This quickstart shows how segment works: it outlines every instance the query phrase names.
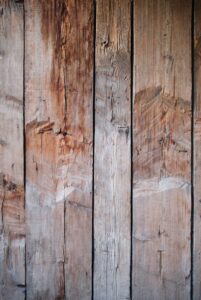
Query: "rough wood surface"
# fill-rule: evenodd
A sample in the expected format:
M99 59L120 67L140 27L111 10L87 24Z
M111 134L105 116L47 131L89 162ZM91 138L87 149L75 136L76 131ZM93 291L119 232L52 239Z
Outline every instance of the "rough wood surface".
M195 17L194 40L194 88L195 86L194 95L194 102L195 100L194 109L194 171L194 232L194 238L193 261L193 290L194 300L201 300L201 186L200 182L201 174L201 90L200 86L201 72L201 1L196 0L194 10Z
M26 54L25 58L26 68L26 123L27 175L26 201L27 221L27 299L64 299L91 299L91 277L92 209L92 125L93 41L92 26L93 22L92 1L88 0L81 1L66 0L58 1L52 0L44 1L26 0L25 4L26 14Z
M95 170L94 223L95 254L94 275L94 299L98 300L113 299L119 300L130 299L130 220L130 206L131 176L130 133L131 108L130 94L130 1L112 0L96 0L96 83L95 106Z
M24 180L23 137L23 6L10 0L1 0L0 3L0 300L19 300L24 299L25 281L25 240L24 217Z
M0 300L33 300L37 299L102 300L127 300L132 298L136 300L189 300L192 294L194 300L201 300L201 154L201 90L200 86L201 68L201 2L196 0L74 0L0 0ZM191 183L194 179L194 233L191 237ZM193 2L195 11L194 46L194 70L192 67L192 6ZM194 116L192 116L192 69L194 73ZM133 4L133 45L131 45L131 12ZM132 53L134 54L133 85L131 81ZM93 78L93 51L95 51L95 78ZM191 146L194 142L194 164L191 165L192 151ZM93 84L95 80L95 102L93 105ZM193 245L193 266L191 266L191 245ZM94 188L94 211L92 211L92 194ZM24 202L24 179L26 179L26 193ZM96 7L96 25L92 15ZM93 39L96 27L95 50ZM23 133L24 129L26 139L24 148ZM131 131L131 113L134 126ZM25 100L25 109L23 112L23 95ZM92 217L94 213L94 228L92 228ZM132 266L131 270L131 241L132 245ZM131 216L133 225L131 238ZM131 101L131 87L134 95ZM93 125L93 113L96 119ZM23 124L25 112L25 128ZM131 199L133 208L131 213Z
M190 299L190 272L191 268L190 259L190 228L191 206L191 74L191 1L173 0L135 0L134 5L134 58L135 62L134 69L134 102L133 157L134 161L133 200L133 299Z

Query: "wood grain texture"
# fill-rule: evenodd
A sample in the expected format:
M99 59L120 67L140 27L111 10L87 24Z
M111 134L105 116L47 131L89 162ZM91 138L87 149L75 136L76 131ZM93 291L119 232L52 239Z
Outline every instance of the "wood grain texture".
M93 140L92 131L92 108L93 104L92 95L93 73L93 37L92 30L93 24L92 1L79 1L67 0L57 1L51 0L45 1L25 0L26 16L26 134L27 158L27 186L26 190L27 232L27 299L91 299L91 279L92 211L92 144Z
M133 299L190 299L190 232L191 202L191 66L191 1L173 0L135 0L134 5L134 96L133 158L134 162L133 169L133 254Z
M194 102L194 138L194 199L194 238L193 261L193 299L197 300L201 299L201 187L200 183L201 173L201 151L200 153L201 145L201 90L200 86L201 72L201 13L201 2L196 0L194 10L195 18L194 27Z
M13 300L19 300L24 299L25 281L25 237L24 214L24 178L23 137L23 6L10 0L1 0L0 3L0 299Z
M126 299L130 299L130 229L131 213L130 206L131 174L130 167L131 162L130 139L131 108L130 95L130 13L130 1L112 0L96 0L96 81L95 104L95 166L94 172L95 178L94 217L95 260L94 265L94 299L99 300Z

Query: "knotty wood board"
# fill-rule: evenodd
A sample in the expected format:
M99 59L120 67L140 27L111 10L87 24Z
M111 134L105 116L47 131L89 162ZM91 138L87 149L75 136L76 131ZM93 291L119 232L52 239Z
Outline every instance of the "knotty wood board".
M1 0L0 3L0 299L4 300L19 300L24 299L25 283L25 239L24 216L24 166L23 143L23 29L23 6L10 0Z
M27 299L64 299L91 299L92 229L92 133L93 129L92 116L93 99L92 95L93 73L93 18L92 1L88 0L81 1L66 0L58 1L50 0L46 1L26 0L25 5L26 19L25 35L26 49L25 60L26 70L25 74L26 82L26 134L27 176L26 181L27 249Z
M135 0L134 5L134 71L133 158L133 277L132 289L134 299L190 299L190 275L191 266L190 262L191 192L191 55L191 1L173 0Z
M201 93L200 85L201 71L201 59L200 55L201 47L201 20L200 22L201 14L201 2L196 0L194 10L195 17L194 24L194 80L194 124L193 122L194 130L194 171L193 175L194 181L194 238L193 261L193 299L199 300L201 296L201 187L200 183L201 173L201 138Z
M96 0L96 47L95 64L96 68L95 101L95 148L94 185L95 185L94 204L94 299L98 300L111 299L130 299L130 234L131 212L130 202L131 184L131 151L130 147L131 139L131 102L130 98L131 70L130 65L131 61L130 36L130 1L110 0Z

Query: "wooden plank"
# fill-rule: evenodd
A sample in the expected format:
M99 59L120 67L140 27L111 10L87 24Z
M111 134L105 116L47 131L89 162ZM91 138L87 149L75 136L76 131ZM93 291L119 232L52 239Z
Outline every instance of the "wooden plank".
M92 208L92 118L93 48L93 39L92 28L93 20L91 0L78 1L68 0L57 1L51 0L45 1L25 0L26 14L26 141L27 151L27 206L27 295L28 299L64 299L91 299L91 280Z
M24 173L23 142L23 29L23 5L10 0L1 0L0 3L0 299L12 299L17 300L24 299L25 279L25 237L24 214Z
M201 156L200 152L201 146L201 138L200 140L201 132L201 90L200 86L201 70L201 58L200 54L201 48L201 20L200 22L201 14L201 5L200 1L195 0L194 15L195 13L194 42L194 99L194 148L194 168L193 172L194 180L194 238L193 261L193 299L197 300L201 299L201 217L201 188L200 184L201 168Z
M59 153L60 135L55 135L55 128L63 128L64 103L63 99L64 89L59 73L53 74L52 69L55 56L53 43L48 35L51 28L52 22L48 17L51 10L52 1L47 1L46 8L42 6L43 2L26 0L25 5L25 109L26 131L26 238L27 244L26 248L27 288L27 299L62 299L64 296L64 201L58 201L57 196L60 172L59 171L60 166L57 158ZM56 87L57 78L60 85L58 89ZM43 33L45 25L47 31ZM46 18L43 17L46 12ZM46 39L43 37L46 33Z
M67 2L68 17L67 22L68 33L66 51L66 79L67 89L66 93L67 105L67 118L66 129L69 135L64 139L63 152L61 158L64 159L63 165L65 193L67 198L66 204L65 233L66 257L66 299L91 300L92 286L92 276L91 272L92 268L92 172L93 138L93 0L71 0Z
M131 222L130 209L131 173L130 168L131 159L130 142L131 138L130 131L131 118L130 85L130 37L130 0L96 0L96 81L95 104L95 170L94 223L95 254L94 271L94 299L130 299L130 224Z
M190 239L191 197L191 61L191 0L184 1L180 0L135 0L134 5L134 45L135 49L134 66L134 101L133 156L134 162L133 183L133 299L190 299Z

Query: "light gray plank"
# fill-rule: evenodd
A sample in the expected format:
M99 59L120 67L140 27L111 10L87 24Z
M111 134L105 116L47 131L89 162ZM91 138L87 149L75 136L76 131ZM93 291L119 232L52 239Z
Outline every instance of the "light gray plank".
M94 223L95 255L94 272L94 299L99 300L130 299L130 234L131 212L130 202L131 190L131 152L130 148L131 138L131 116L130 87L131 81L130 34L130 1L97 0L96 5L96 80L95 105L95 170Z
M24 167L23 144L23 41L23 5L10 0L2 0L0 3L0 299L4 300L19 300L24 299L25 285L25 238L24 215Z
M200 22L201 14L201 5L200 1L195 0L194 11L195 16L194 25L194 86L194 125L194 168L193 172L194 184L194 236L191 238L194 238L193 261L193 300L201 300L201 187L200 183L201 173L201 156L200 152L201 146L201 90L200 86L201 72L201 58L200 54L201 48L201 20Z

